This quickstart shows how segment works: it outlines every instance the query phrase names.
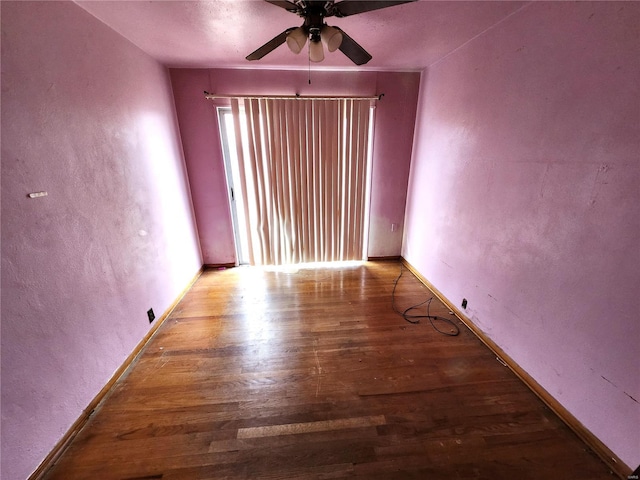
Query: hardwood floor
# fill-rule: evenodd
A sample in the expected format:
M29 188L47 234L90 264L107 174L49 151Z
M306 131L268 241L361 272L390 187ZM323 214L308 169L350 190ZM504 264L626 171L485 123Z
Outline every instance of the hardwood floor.
M455 338L438 334L427 321L413 326L391 309L391 290L401 268L398 262L370 262L363 265L338 269L262 270L247 267L205 272L161 327L134 364L45 477L51 479L323 479L357 477L365 479L612 479L607 467L456 318L461 334ZM398 284L396 299L402 309L431 297L427 289L406 270ZM435 298L430 313L451 317L445 307Z

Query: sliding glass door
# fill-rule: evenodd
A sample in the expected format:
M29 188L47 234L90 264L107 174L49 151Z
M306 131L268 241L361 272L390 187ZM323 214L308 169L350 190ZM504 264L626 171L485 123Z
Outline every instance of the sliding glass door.
M232 113L230 107L218 107L218 114L225 167L226 177L228 188L228 194L232 218L237 259L240 265L246 265L250 264L249 245L245 226L247 222L245 215L244 201L240 187L241 183L238 165L238 157L236 149L236 135L234 128Z
M288 99L232 99L231 109L219 109L220 123L239 262L260 265L356 260L366 259L368 219L371 138L373 109L368 101L347 99L316 100Z

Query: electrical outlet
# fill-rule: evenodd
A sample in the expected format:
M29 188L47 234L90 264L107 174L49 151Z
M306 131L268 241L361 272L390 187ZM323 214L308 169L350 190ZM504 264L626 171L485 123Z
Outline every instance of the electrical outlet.
M467 299L465 298L463 298L462 303L462 308L466 309L467 305Z
M155 318L155 315L152 308L151 308L147 311L147 315L148 317L149 323L152 323Z

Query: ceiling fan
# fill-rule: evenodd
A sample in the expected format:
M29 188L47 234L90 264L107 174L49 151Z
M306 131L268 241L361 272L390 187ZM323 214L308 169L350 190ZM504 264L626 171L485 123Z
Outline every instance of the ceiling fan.
M290 27L247 56L246 60L259 60L285 42L293 53L299 53L309 38L309 60L320 63L324 58L322 43L326 45L328 50L332 52L338 49L357 65L364 65L373 57L354 40L338 27L328 26L323 19L333 16L340 18L379 9L412 2L417 0L343 0L339 2L332 0L264 0L274 5L296 14L304 19L303 25L299 27Z

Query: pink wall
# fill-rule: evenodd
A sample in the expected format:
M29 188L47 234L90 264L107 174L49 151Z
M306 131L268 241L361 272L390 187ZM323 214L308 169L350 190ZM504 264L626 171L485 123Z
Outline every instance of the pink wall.
M2 405L2 479L25 479L40 463L149 330L146 311L150 307L161 316L197 272L201 263L167 70L71 2L2 2ZM47 197L29 200L27 193L47 190Z
M392 256L401 254L402 230L419 80L418 73L311 71L312 84L308 85L308 71L201 70L171 69L171 76L183 143L204 260L208 264L230 263L235 261L232 227L227 196L223 161L215 106L224 104L224 100L215 102L204 99L203 90L221 94L234 94L373 95L384 92L384 99L377 104L372 178L371 218L369 248L369 256ZM391 223L396 223L399 227L395 232L391 232Z
M640 46L638 34L640 2L535 2L427 70L422 78L406 215L406 227L403 255L456 305L468 298L467 315L591 431L634 469L640 461L640 377L638 354L640 339L640 268Z

